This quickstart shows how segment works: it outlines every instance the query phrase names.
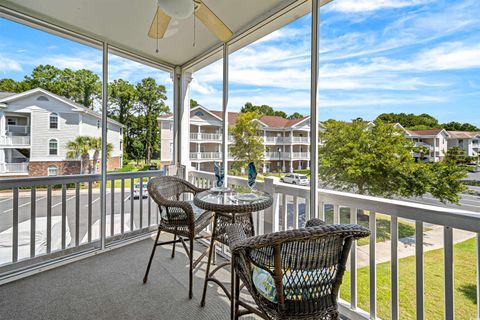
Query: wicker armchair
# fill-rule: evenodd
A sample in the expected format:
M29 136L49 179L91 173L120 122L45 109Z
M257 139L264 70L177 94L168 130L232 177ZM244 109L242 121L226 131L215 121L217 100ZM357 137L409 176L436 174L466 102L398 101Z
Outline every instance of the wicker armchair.
M237 225L229 226L227 230L234 268L236 274L233 288L232 311L235 319L244 314L254 313L266 319L338 319L337 297L345 269L349 251L353 240L370 235L369 230L358 225L327 225L319 220L313 221L307 225L319 225L307 228L273 233L247 238L242 228ZM239 299L239 278L252 296L258 308L252 306Z
M173 259L175 255L175 244L181 242L190 260L189 279L189 298L193 298L192 286L193 274L193 270L201 259L206 255L205 251L194 263L193 258L194 240L206 237L199 236L200 232L208 226L212 222L213 216L212 212L202 210L194 205L192 201L180 201L180 196L186 193L190 193L194 195L205 190L196 187L190 183L177 177L171 176L161 176L150 180L147 186L149 194L159 207L161 217L156 238L144 277L143 282L147 283L148 275L157 245L173 244L172 255ZM161 231L174 234L174 240L160 243L158 241ZM189 248L185 242L187 238L189 241Z

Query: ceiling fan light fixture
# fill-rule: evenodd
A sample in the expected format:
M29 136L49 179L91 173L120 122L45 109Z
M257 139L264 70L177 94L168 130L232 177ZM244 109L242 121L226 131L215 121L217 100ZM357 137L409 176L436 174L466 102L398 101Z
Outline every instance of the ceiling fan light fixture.
M179 19L185 19L189 17L193 14L194 10L194 2L191 0L158 0L158 5L165 13L174 18Z

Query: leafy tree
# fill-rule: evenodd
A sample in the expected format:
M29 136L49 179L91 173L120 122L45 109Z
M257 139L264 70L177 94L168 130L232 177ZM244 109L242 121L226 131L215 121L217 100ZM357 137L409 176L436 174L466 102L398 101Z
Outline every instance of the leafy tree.
M90 137L86 136L77 136L74 141L69 141L66 146L69 151L67 153L67 157L73 159L80 157L81 161L81 173L83 174L87 173L91 171L90 157L89 153L91 149Z
M448 149L446 154L445 161L448 163L450 163L458 165L466 165L472 163L476 160L475 157L471 157L467 155L466 154L464 150L463 150L458 146L453 146Z
M249 102L247 102L241 109L240 113L253 112L257 113L260 117L265 115L266 116L276 116L281 117L286 119L289 117L288 116L285 112L281 111L275 110L270 106L266 105L256 106Z
M101 96L102 84L99 76L91 71L85 69L81 69L73 72L73 76L69 76L66 82L68 87L71 82L71 87L67 88L72 91L65 94L71 95L71 97L74 101L87 107L93 109L93 101ZM66 69L63 71L65 75L65 73Z
M0 79L0 91L5 92L10 92L14 93L18 92L19 87L18 83L14 80L9 78L3 78L5 79Z
M91 169L90 173L97 173L97 170L96 165L100 157L100 155L102 147L102 141L101 137L92 137L89 139L90 149L94 150L93 157L93 166L94 164L93 170ZM111 143L107 143L106 148L106 154L107 162L110 157L113 149L113 145Z
M248 163L253 162L258 166L263 159L264 149L263 141L258 136L258 123L253 119L257 119L261 116L254 112L244 112L239 115L234 126L229 129L233 136L233 143L230 149L232 156L240 167L245 167Z
M157 122L157 119L160 114L164 114L169 112L169 107L163 102L167 99L165 86L157 84L154 78L143 78L142 81L136 85L136 89L138 97L138 101L136 107L136 111L138 114L143 116L145 132L145 161L148 165L152 158L153 153L159 151L159 130Z
M319 150L319 176L323 184L341 190L376 196L382 196L386 197L399 196L407 197L414 196L421 196L428 192L442 201L459 202L458 194L464 190L463 184L454 182L466 176L464 168L446 163L437 164L423 163L415 163L413 156L414 147L413 142L408 140L400 130L389 124L377 120L372 127L363 121L355 120L351 123L332 121L324 123L324 130L321 134L323 143Z
M480 131L480 129L477 127L471 124L467 123L461 123L452 121L441 125L444 129L452 131Z
M196 107L200 105L196 100L192 99L190 99L190 107L192 108Z
M423 126L428 129L433 128L438 128L439 124L437 119L427 114L420 114L420 115L401 113L383 113L378 116L376 120L380 120L386 123L400 123L403 127L411 129L418 126Z
M297 112L295 112L289 116L288 115L288 119L300 119L305 117L301 114Z

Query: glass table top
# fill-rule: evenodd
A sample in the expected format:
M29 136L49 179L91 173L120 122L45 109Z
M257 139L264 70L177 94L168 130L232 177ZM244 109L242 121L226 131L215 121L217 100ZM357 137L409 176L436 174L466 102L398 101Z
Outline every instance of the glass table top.
M211 189L197 194L196 198L202 202L206 202L211 204L230 205L236 205L253 204L267 201L272 198L269 194L262 191L255 190L251 192L238 192L233 190L223 191L217 191Z

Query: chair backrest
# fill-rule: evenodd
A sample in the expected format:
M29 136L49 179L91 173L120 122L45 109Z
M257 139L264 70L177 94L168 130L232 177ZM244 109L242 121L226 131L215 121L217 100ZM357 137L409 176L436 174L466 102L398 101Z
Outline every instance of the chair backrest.
M170 200L178 201L181 194L187 192L195 192L193 185L182 179L174 176L159 176L151 179L148 183L147 187L149 194L154 200L158 205L163 206Z
M186 167L185 165L175 164L171 164L173 165L168 165L164 166L165 175L168 176L175 176L182 179L186 179Z
M239 254L245 262L243 268L249 269L243 276L255 277L260 272L267 272L260 277L268 282L268 274L273 278L274 296L269 299L259 289L252 279L250 285L246 284L257 303L268 313L268 310L275 310L276 314L282 314L292 316L320 316L331 311L336 312L337 305L336 300L344 273L349 252L354 239L364 237L370 234L369 230L358 225L324 225L307 228L273 233L246 239L234 252L235 255Z

